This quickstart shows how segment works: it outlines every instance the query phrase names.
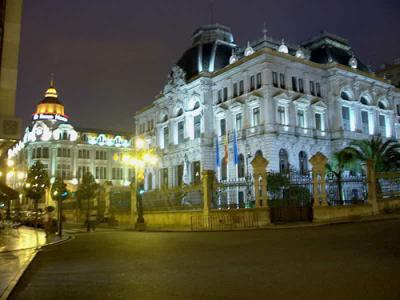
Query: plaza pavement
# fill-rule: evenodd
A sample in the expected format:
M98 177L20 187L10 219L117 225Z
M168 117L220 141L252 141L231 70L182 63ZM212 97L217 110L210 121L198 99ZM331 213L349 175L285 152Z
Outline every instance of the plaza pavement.
M165 233L151 232L105 231L78 235L68 243L46 247L40 251L12 292L10 299L199 299L364 299L400 299L400 219L389 220L274 230L237 231L233 232L171 232Z

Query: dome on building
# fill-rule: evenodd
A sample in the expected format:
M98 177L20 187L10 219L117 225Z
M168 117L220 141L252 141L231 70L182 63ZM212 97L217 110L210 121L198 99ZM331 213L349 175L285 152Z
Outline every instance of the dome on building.
M37 106L36 111L34 114L34 120L55 119L61 121L67 121L67 117L65 116L64 109L64 105L60 102L58 98L58 94L54 84L53 78L50 83L50 87L46 90L44 98Z
M251 46L249 41L247 45L247 46L244 52L245 57L246 56L249 56L253 54L255 52L253 48Z
M238 61L238 58L233 49L232 50L232 54L229 59L229 64L232 64Z
M297 58L301 58L303 59L305 58L305 54L303 50L300 48L296 51L295 55Z
M278 50L279 52L288 54L289 52L288 48L285 44L284 40L283 38L280 46Z
M177 64L186 74L186 79L189 79L195 76L201 72L214 72L228 65L232 52L235 47L233 36L229 27L217 24L208 25L202 26L193 33L192 38L192 46L187 50L184 53L178 61Z
M349 63L348 63L351 68L356 69L357 69L358 63L357 59L356 59L353 54L352 56L349 60Z

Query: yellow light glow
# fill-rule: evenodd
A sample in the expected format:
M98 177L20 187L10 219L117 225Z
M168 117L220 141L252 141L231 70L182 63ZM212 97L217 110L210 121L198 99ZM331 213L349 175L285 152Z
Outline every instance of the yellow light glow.
M25 173L21 171L20 170L17 174L17 178L20 180L24 179L25 175Z
M0 170L0 177L4 176L3 175L3 174Z
M12 171L9 171L7 174L7 178L9 178L15 175L16 174Z
M118 161L119 160L119 156L116 152L113 156L113 160L116 161Z
M14 162L13 160L7 160L7 166L9 167L13 167L15 163Z
M30 183L26 183L25 186L26 188L30 188L31 186L31 184Z
M139 150L144 148L145 144L145 141L143 139L139 138L137 138L135 142L136 149L140 149Z

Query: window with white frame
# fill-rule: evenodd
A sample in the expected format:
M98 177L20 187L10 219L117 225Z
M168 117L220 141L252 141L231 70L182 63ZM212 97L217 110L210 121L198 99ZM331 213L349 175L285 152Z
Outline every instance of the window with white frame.
M298 127L305 128L305 114L304 110L300 109L298 110L297 111L297 123Z
M362 132L365 134L369 134L369 112L364 110L362 111L361 112L362 129Z
M239 85L239 95L243 95L244 93L244 81L242 80L240 80Z
M346 106L342 106L342 125L344 130L349 131L350 131L351 127L350 126L350 108Z
M178 144L180 144L184 142L184 121L179 121L181 122L178 122L177 126Z
M237 97L238 95L238 85L239 84L235 83L233 85L233 97Z
M57 164L57 168L56 172L57 176L61 178L63 180L67 180L71 179L71 166L68 164L64 164L60 163L62 164Z
M90 170L89 166L78 166L77 178L80 179L84 176L83 175L90 172Z
M220 136L224 136L226 133L226 121L225 119L221 119L220 122Z
M121 168L112 168L112 180L122 180L123 178L123 169Z
M194 125L194 138L197 139L195 138L200 138L201 136L201 115L198 115L194 117L193 121Z
M107 160L107 155L106 151L101 150L97 150L96 153L96 160Z
M242 128L242 113L237 113L235 117L235 127L237 131L241 130Z
M262 84L262 75L261 73L257 73L256 78L256 87L257 89L261 88Z
M323 130L322 118L322 114L320 113L315 113L315 129L321 131Z
M251 76L250 77L250 91L253 91L255 88L255 76L253 75Z
M302 78L299 78L298 82L299 84L299 91L300 93L304 93L304 82Z
M169 130L168 126L166 127L164 127L163 130L163 145L165 149L168 146L169 142Z
M260 108L258 107L254 108L253 109L253 126L257 126L260 125Z
M96 167L95 170L95 178L98 179L107 179L107 168L102 166L100 167Z
M274 87L278 87L278 73L276 72L272 72L272 82Z
M379 117L380 134L384 137L387 137L387 128L386 119L387 119L385 115L380 114Z
M286 123L286 116L285 107L283 106L278 106L278 122L283 125L287 124Z

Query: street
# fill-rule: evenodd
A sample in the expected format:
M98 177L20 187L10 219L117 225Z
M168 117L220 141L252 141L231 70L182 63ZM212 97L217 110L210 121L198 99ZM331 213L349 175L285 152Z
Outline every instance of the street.
M307 228L228 232L193 233L111 232L99 232L87 234L77 234L75 239L64 244L47 247L38 254L12 293L9 299L205 299L400 299L400 220L383 221L335 225Z

